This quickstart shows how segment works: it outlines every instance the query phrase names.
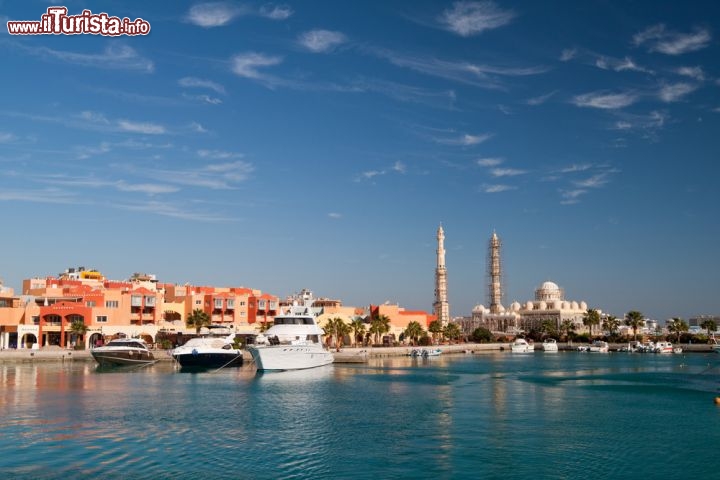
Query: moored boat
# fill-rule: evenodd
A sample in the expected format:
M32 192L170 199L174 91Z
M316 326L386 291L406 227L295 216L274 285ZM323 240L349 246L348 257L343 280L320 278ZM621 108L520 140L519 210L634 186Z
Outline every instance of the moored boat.
M275 317L273 325L263 334L257 336L254 344L247 347L252 356L258 371L274 371L308 369L333 363L333 355L321 344L321 339L324 332L317 322L315 313L311 310L312 300L312 293L304 289L298 298L282 313Z
M225 336L219 336L211 330L209 335L193 338L183 345L172 350L171 355L183 368L217 368L242 366L243 362L242 350L237 348L233 344L235 337L235 332Z
M601 353L605 353L609 352L609 346L608 342L603 341L599 340L594 340L587 350L590 352Z
M542 346L543 351L550 352L556 352L558 351L558 347L557 342L554 338L548 338L543 341Z
M514 353L534 353L534 345L530 343L524 338L516 338L511 347L511 351Z
M660 341L655 344L654 353L666 354L670 354L673 353L673 347L671 342L664 341Z
M97 347L91 349L91 354L95 361L101 366L120 366L143 365L154 363L156 361L153 354L148 347L144 340L137 338L118 338L110 341L103 346Z

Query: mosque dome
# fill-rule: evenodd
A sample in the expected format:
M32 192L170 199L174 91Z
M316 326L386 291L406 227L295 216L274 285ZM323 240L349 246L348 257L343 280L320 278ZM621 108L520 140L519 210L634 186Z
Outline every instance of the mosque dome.
M505 308L503 305L499 305L498 307L498 311L501 313L504 313L506 309Z
M545 281L535 292L535 300L538 301L542 300L547 301L558 300L562 300L562 291L559 286L555 283L550 281Z
M519 302L515 301L510 306L510 310L513 311L517 311L521 309L521 306Z
M544 301L540 301L538 307L539 310L547 310L547 303Z
M553 282L549 281L546 281L541 285L540 289L543 290L559 290L559 286Z
M579 306L577 302L576 301L572 301L571 304L571 308L575 310L579 309Z
M583 310L588 310L588 306L586 302L585 301L581 301L579 305L580 309Z
M480 304L478 304L471 310L474 312L481 313L485 311L485 309L484 305Z
M532 301L528 301L526 304L526 309L528 310L532 310L533 308L533 303Z

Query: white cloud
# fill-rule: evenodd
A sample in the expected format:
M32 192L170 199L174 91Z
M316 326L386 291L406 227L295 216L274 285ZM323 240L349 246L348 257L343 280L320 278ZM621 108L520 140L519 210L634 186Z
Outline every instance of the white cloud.
M249 13L247 9L228 2L209 2L195 5L191 7L186 16L186 20L191 23L205 28L209 28L226 25L238 16Z
M494 177L515 176L522 175L528 172L524 170L509 168L493 168L490 172Z
M601 92L594 92L576 96L573 98L572 103L579 107L588 107L604 109L619 109L631 105L637 100L637 96L631 93L623 93L613 94Z
M154 195L166 193L173 193L180 190L178 187L169 185L153 184L128 184L122 181L116 183L116 188L121 191L130 192L138 192L145 193L149 195Z
M477 160L476 159L476 163L480 166L487 167L493 167L503 163L504 160L501 158L482 158Z
M454 3L452 8L444 11L438 20L446 29L464 37L467 37L481 33L486 30L495 29L510 23L515 16L515 12L500 9L494 2L490 1L475 2L463 1Z
M329 214L328 212L328 217L334 219L338 219L342 218L342 214L334 212L330 212Z
M15 140L17 138L14 134L7 132L0 132L0 143L8 143Z
M64 204L74 204L81 203L81 201L74 192L69 192L55 188L51 188L36 190L31 190L27 188L17 190L5 189L0 190L0 201L19 201L39 203Z
M377 176L385 175L386 173L385 171L373 170L369 171L365 171L360 174L360 179L370 180L371 179Z
M220 94L225 94L226 92L224 86L210 80L193 77L184 77L178 80L178 84L184 87L191 88L205 88L210 89Z
M661 100L668 103L675 102L697 89L696 85L680 82L682 83L671 84L662 86L658 94Z
M557 91L553 91L546 94L531 98L527 100L526 99L526 104L532 106L536 106L544 104L548 100L557 93Z
M219 159L242 158L244 155L241 153L233 152L218 150L208 150L202 149L197 151L198 155L203 158L215 159Z
M346 36L340 32L334 31L316 29L301 34L298 38L298 43L308 50L315 53L323 53L331 51L337 46L345 42L346 40Z
M593 167L592 166L591 164L574 164L567 167L560 169L560 173L571 173L584 171L588 170Z
M183 97L190 100L208 104L213 105L218 105L223 103L222 99L208 95L204 94L194 95L183 93Z
M208 130L201 125L201 124L196 122L192 122L190 125L190 129L195 132L198 133L207 133Z
M575 48L571 48L573 49L564 49L561 53L560 57L560 61L566 62L567 61L571 60L576 57L577 53L577 49Z
M708 46L711 40L711 36L709 31L703 28L695 28L693 32L689 33L680 33L666 30L665 25L659 24L649 27L633 36L633 42L636 46L647 45L649 51L663 53L669 55L678 55L702 49Z
M600 173L586 179L572 182L579 187L586 188L596 188L600 187L604 185L608 182L607 173Z
M701 82L705 80L705 76L704 72L702 68L698 66L694 67L681 67L675 70L676 73L683 76L689 77Z
M562 199L560 203L567 205L571 204L575 204L579 202L579 197L587 193L587 190L583 189L574 189L572 190L561 190L561 195Z
M133 122L126 120L119 120L117 123L120 129L120 130L135 133L149 134L154 135L161 134L165 134L166 130L164 126L157 124L150 123L146 122Z
M472 135L470 134L465 134L459 137L453 138L437 138L434 140L438 143L449 145L470 146L477 145L484 142L493 137L493 134L485 133L483 134Z
M401 54L386 49L364 48L365 51L384 59L399 67L406 68L428 75L489 89L499 89L503 87L500 77L527 76L541 74L547 72L548 68L543 66L521 67L511 67L480 64L464 61L449 61L432 58L420 57Z
M177 202L167 203L155 201L146 201L138 204L132 204L115 202L112 206L116 208L133 211L137 211L174 218L185 220L211 222L226 222L231 221L234 219L213 213L209 213L195 212L183 207L178 207Z
M294 13L292 9L287 5L277 5L269 4L262 6L259 10L259 15L266 18L274 20L284 20L290 17Z
M633 71L649 73L653 73L652 71L638 65L629 57L625 57L623 60L605 56L601 56L596 59L595 64L597 67L605 70L612 70L617 72L626 71Z
M50 59L77 65L108 69L129 70L137 70L149 73L154 71L154 63L138 54L136 50L129 46L113 42L107 46L103 53L97 54L78 53L74 52L56 50L42 46L38 47L32 46L28 46L14 42L8 42L6 43L26 53L42 58Z
M510 190L516 189L516 187L508 185L499 184L495 184L491 185L486 184L481 187L481 191L485 193L498 193Z
M235 55L232 59L232 71L236 74L242 77L256 79L264 78L264 75L258 71L259 68L272 66L280 64L283 60L282 57L276 56L271 56L259 53L251 52Z
M406 173L407 168L405 164L404 163L400 161L396 161L392 168L395 171L402 174Z

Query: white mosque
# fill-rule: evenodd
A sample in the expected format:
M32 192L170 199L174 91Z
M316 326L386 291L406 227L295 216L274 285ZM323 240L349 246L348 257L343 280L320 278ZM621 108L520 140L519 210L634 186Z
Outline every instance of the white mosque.
M583 319L588 309L587 303L583 301L573 301L565 300L563 290L555 283L551 281L546 281L535 290L535 299L522 303L515 301L507 309L498 302L499 306L497 314L482 305L478 305L473 308L472 315L473 320L482 324L492 331L497 332L511 333L526 332L534 328L539 328L542 323L547 320L552 320L558 328L564 320L568 320L575 324L577 331L581 331L585 328L583 324Z

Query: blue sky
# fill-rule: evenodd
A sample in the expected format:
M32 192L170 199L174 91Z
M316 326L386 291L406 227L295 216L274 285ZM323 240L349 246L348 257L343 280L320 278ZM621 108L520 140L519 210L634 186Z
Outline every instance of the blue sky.
M38 20L51 3L1 1L0 204L2 211L0 278L19 291L23 277L54 275L72 266L96 267L115 280L146 271L168 282L255 287L283 297L304 287L354 306L391 301L411 309L432 310L436 230L441 221L445 230L451 316L467 315L476 303L486 303L486 245L494 229L503 240L506 302L530 300L538 284L550 279L565 289L566 296L619 316L635 308L656 319L720 313L720 200L718 156L720 149L720 6L717 2L625 1L525 1L441 2L437 1L260 3L256 2L65 2L71 15L86 9L150 22L148 36L48 35L11 37L3 26L7 20Z

